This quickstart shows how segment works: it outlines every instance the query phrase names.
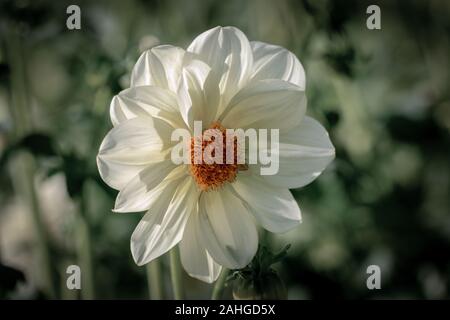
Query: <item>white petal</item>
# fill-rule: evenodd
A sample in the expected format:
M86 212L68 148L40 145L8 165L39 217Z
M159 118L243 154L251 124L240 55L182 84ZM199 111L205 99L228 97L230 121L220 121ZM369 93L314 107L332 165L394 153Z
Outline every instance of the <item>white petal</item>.
M262 42L255 41L251 43L254 60L251 81L255 81L267 79L278 79L290 82L298 86L304 90L306 81L304 69L302 65L295 55L289 51L279 46L267 44Z
M311 182L320 175L323 170L331 163L335 156L335 150L324 127L314 119L306 116L303 121L295 128L285 134L280 135L279 166L279 172L275 175L262 176L266 181L275 186L289 188L299 188Z
M306 98L304 92L297 86L282 80L264 80L253 83L244 88L232 99L221 117L223 126L231 128L259 128L287 130L294 127L300 122L304 115L306 110Z
M152 85L172 90L175 93L178 86L179 78L185 52L182 48L167 45L163 45L152 48L141 55L133 69L131 77L131 87L135 86Z
M251 209L255 217L261 224L264 228L272 232L285 232L297 226L301 221L301 213L298 205L291 193L288 189L274 187L267 184L261 178L250 175L240 175L232 185L237 194L240 198L244 200Z
M205 63L199 60L192 60L183 67L181 79L178 89L178 102L181 114L186 124L192 129L195 120L201 120L206 127L215 119L219 101L219 87L211 81L211 68Z
M166 89L154 86L141 86L137 87L134 87L124 90L113 98L110 107L110 116L114 127L124 121L140 116L150 116L162 119L169 123L174 127L178 127L183 126L183 122L179 113L179 109L176 94Z
M185 226L190 215L195 209L198 199L198 189L190 176L181 181L176 189L171 188L167 188L160 195L153 204L152 208L146 213L134 231L131 238L131 251L136 264L143 265L162 255L175 246L182 238Z
M105 182L113 188L120 190L134 177L148 165L152 163L161 161L170 157L170 138L173 128L163 121L159 119L154 119L150 117L140 117L126 121L115 127L108 133L101 144L97 158L97 163L100 175Z
M214 261L209 254L199 238L201 230L197 224L198 219L196 216L199 212L193 212L190 217L184 231L183 237L180 243L180 251L181 261L184 268L189 275L202 281L209 283L215 282L219 275L222 267Z
M244 86L247 82L251 72L253 56L250 44L244 33L238 29L233 27L216 27L201 34L191 43L187 50L188 51L196 54L210 66L215 75L215 82L218 84L222 98L222 106L225 106L238 90Z
M249 211L244 205L240 199L235 196L230 188L225 186L217 191L205 192L200 196L198 221L201 232L202 241L212 258L219 264L231 269L239 269L245 267L252 259L257 251L258 241L258 237L256 227Z
M139 212L148 210L154 200L155 194L154 190L169 174L176 167L170 159L169 159L164 161L150 164L133 178L119 193L116 199L114 211L117 212Z

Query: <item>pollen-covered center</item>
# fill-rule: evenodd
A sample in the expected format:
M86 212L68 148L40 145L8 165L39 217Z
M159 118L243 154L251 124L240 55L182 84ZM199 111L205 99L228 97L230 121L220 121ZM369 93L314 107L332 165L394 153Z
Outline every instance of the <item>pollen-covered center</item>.
M219 188L224 184L228 182L233 182L236 178L238 171L247 169L246 164L238 164L238 140L234 137L231 141L227 141L226 134L226 129L218 122L213 122L209 128L210 129L220 129L223 149L222 154L217 156L222 159L221 163L214 162L210 164L205 157L205 149L211 144L215 142L215 137L211 135L210 139L205 139L206 136L200 137L191 137L191 158L190 171L200 189L207 191ZM233 148L233 160L227 162L227 148ZM211 156L216 156L215 151L211 150Z

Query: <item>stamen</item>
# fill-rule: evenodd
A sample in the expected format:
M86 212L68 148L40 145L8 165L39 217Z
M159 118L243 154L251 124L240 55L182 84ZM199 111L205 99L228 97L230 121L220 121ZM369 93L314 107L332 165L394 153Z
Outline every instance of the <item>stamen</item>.
M226 128L222 126L219 122L213 122L209 128L210 129L216 129L221 130L223 142L222 163L217 163L209 164L205 163L204 152L205 148L210 144L214 142L214 139L210 139L213 141L206 141L200 137L195 137L191 138L191 160L190 171L200 189L207 191L213 190L219 188L224 184L233 182L236 178L237 174L239 170L247 170L247 166L244 164L238 164L237 158L238 154L238 147L237 138L235 137L231 145L227 146L226 132ZM226 160L226 152L227 148L234 148L234 159L231 164L228 164ZM201 159L201 163L197 164L195 163L194 159ZM212 156L215 156L214 150Z

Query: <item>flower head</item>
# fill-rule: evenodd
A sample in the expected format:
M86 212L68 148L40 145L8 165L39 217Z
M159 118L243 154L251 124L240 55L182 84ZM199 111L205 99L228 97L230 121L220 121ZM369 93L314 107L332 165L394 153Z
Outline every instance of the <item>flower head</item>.
M249 42L241 31L233 27L217 27L200 34L186 49L166 45L159 46L143 53L132 71L131 86L113 98L110 109L111 120L114 126L101 145L97 159L100 175L107 184L119 191L114 208L115 212L130 212L147 211L132 235L131 242L132 255L138 265L146 264L179 244L182 264L190 275L207 282L216 281L222 266L232 269L243 268L253 259L258 247L257 224L272 232L284 232L296 226L301 220L300 208L288 189L301 187L313 181L334 158L334 148L325 129L315 120L306 116L305 79L304 69L297 58L290 52L280 47L260 42ZM193 160L195 152L203 153L211 145L194 133L195 121L201 121L207 127L223 132L227 129L279 129L279 142L275 151L278 170L275 175L260 175L262 164L238 163L235 158L231 163L202 163L177 164L171 159L177 142L172 141L172 132L181 128L191 132L189 160ZM235 140L224 141L224 149L240 149Z

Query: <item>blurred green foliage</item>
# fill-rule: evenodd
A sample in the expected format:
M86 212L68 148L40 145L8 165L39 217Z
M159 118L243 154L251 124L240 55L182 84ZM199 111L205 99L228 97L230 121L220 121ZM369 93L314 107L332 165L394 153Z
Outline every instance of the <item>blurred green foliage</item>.
M381 8L382 30L366 29L366 8L372 1L253 0L133 1L0 1L0 153L2 160L0 183L0 249L2 297L48 298L41 288L35 243L27 209L16 190L14 164L18 152L32 152L36 160L35 180L50 248L51 268L58 298L78 298L77 294L64 290L66 265L78 263L76 217L80 208L91 232L96 298L147 298L145 271L134 264L129 249L129 238L141 214L111 214L115 193L98 178L95 159L100 142L111 126L108 114L111 97L128 86L130 72L141 51L161 43L186 47L197 34L217 25L233 25L244 31L249 39L282 45L296 54L305 67L307 79L308 112L326 126L336 147L336 161L313 184L293 192L302 210L303 224L287 234L270 236L271 245L276 251L288 243L293 244L286 258L277 268L289 291L289 298L450 298L450 77L450 4L446 1L375 1ZM14 103L14 79L19 75L15 54L11 54L12 41L18 41L25 76L20 95L27 97L24 116L27 130L20 130ZM366 286L366 267L371 264L380 265L382 272L382 290L368 290ZM66 30L66 7L78 3L82 14L82 30ZM205 298L212 288L186 276L185 280L189 298ZM45 196L50 183L60 192ZM12 291L15 279L23 284ZM166 273L163 280L167 287L171 284Z

